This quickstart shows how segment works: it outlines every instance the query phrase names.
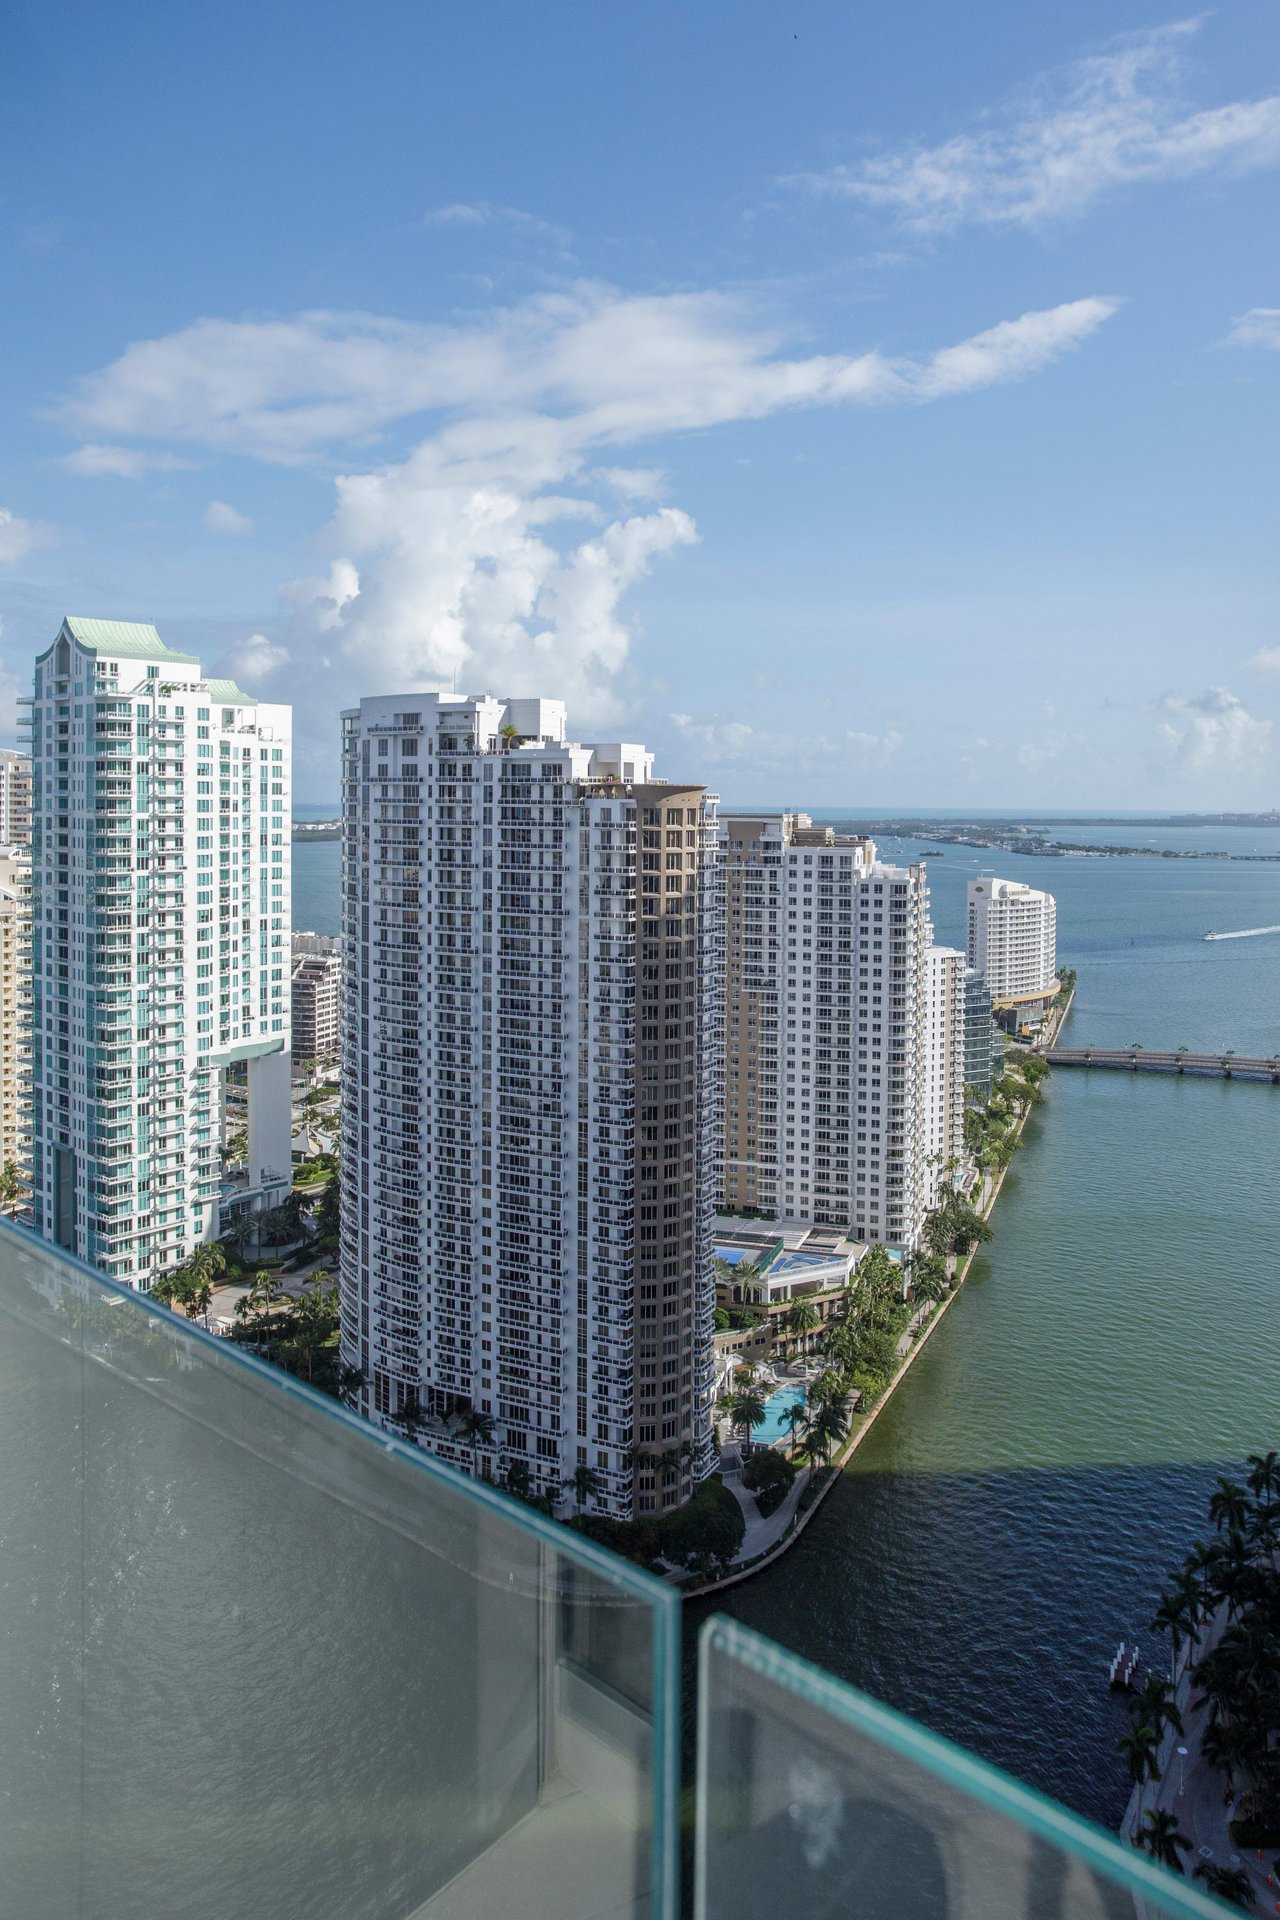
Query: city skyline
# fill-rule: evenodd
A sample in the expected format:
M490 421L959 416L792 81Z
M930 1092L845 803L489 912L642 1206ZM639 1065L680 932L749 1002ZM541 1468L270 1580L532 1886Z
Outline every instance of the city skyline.
M91 21L58 38L34 15L8 92L12 152L0 232L10 262L0 487L0 736L38 652L68 606L146 622L261 698L296 704L300 800L335 796L342 707L397 687L562 696L593 731L644 739L738 805L1220 808L1274 805L1280 686L1269 512L1280 294L1254 243L1273 215L1280 132L1273 26L1260 4L1187 20L1151 5L1033 20L997 6L972 23L919 3L875 29L815 3L782 23L761 7L596 24L491 5L434 40L411 10L392 4L360 41L300 38L239 8L236 67L196 54L180 22L142 36ZM91 149L92 98L127 82L148 94L149 121ZM317 101L342 78L353 102L336 133ZM283 96L274 78L286 55L299 84ZM57 106L60 141L36 137Z

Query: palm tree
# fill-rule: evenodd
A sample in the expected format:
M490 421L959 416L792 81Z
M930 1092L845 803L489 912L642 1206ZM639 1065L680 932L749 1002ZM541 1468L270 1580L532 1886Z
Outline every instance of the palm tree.
M820 1435L828 1450L827 1458L848 1434L848 1417L841 1403L833 1400L823 1404L818 1412L811 1429L811 1433Z
M479 1409L469 1408L462 1415L459 1425L460 1432L471 1453L472 1473L474 1477L478 1447L491 1445L496 1431L495 1423L491 1415Z
M1186 1593L1177 1586L1162 1595L1151 1624L1152 1631L1159 1633L1168 1633L1172 1645L1171 1664L1171 1676L1176 1677L1178 1657L1183 1640L1188 1630L1188 1602Z
M1244 1527L1249 1511L1249 1501L1244 1487L1224 1476L1219 1476L1214 1491L1209 1500L1209 1517L1221 1532L1238 1532Z
M1135 1838L1135 1844L1151 1854L1152 1858L1161 1864L1179 1873L1183 1871L1180 1853L1188 1848L1190 1843L1180 1831L1175 1816L1162 1809L1150 1809L1143 1815L1143 1823Z
M572 1492L576 1501L577 1515L580 1518L587 1501L599 1493L603 1485L599 1475L589 1465L579 1464L571 1475L562 1483L566 1492Z
M1184 1728L1171 1683L1149 1672L1134 1702L1136 1724L1152 1726L1160 1739L1168 1727L1173 1727L1180 1737L1184 1735Z
M278 1276L267 1269L261 1269L254 1275L248 1298L249 1305L259 1316L260 1332L263 1326L261 1317L264 1312L268 1317L265 1324L267 1336L267 1352L270 1356L271 1309L282 1296L283 1288Z
M784 1323L788 1332L801 1342L821 1325L821 1315L812 1300L800 1299L793 1302L785 1316Z
M1159 1778L1160 1770L1158 1758L1159 1741L1154 1729L1148 1726L1135 1726L1117 1742L1117 1749L1125 1760L1129 1775L1138 1790L1138 1809L1141 1810L1143 1787L1150 1781Z
M0 1209L12 1212L16 1207L25 1190L24 1184L18 1166L12 1161L7 1161L0 1172Z
M911 1269L911 1280L914 1293L923 1300L939 1303L951 1291L945 1261L934 1255L913 1261Z
M792 1452L796 1451L798 1445L797 1436L797 1429L807 1431L809 1424L809 1414L804 1400L798 1398L788 1409L784 1416L784 1424L789 1430Z
M502 1483L505 1490L515 1498L526 1500L530 1497L532 1486L532 1477L527 1462L513 1458L508 1465Z
M734 1413L736 1422L743 1431L748 1452L751 1447L754 1428L763 1423L766 1417L766 1401L760 1390L754 1386L743 1390L734 1396Z
M1202 1880L1210 1892L1223 1901L1246 1910L1252 1909L1256 1903L1252 1881L1245 1869L1223 1866L1213 1861L1199 1861L1193 1869L1193 1877Z

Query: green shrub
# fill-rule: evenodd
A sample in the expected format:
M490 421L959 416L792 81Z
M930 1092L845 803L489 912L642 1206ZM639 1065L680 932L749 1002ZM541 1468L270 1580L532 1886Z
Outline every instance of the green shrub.
M745 1520L737 1499L719 1480L709 1479L702 1484L689 1502L664 1516L656 1523L660 1534L662 1555L669 1563L695 1571L715 1572L731 1561L739 1549L745 1532Z
M781 1453L771 1448L763 1447L753 1453L743 1473L743 1485L755 1494L758 1511L765 1517L774 1512L785 1498L795 1478L796 1470L792 1461Z

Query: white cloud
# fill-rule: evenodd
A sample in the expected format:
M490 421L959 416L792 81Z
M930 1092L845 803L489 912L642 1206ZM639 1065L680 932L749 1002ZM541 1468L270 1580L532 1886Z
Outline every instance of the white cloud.
M472 229L497 226L508 228L550 243L560 252L568 251L570 236L564 228L521 209L498 203L481 201L448 203L428 210L422 217L422 224L429 227Z
M225 662L228 676L253 687L272 676L287 664L289 656L286 647L270 640L263 633L252 633L232 649Z
M743 303L715 293L633 297L599 284L580 283L571 292L542 295L463 325L424 325L366 315L317 312L271 321L203 320L166 338L136 343L108 367L80 381L62 409L67 418L100 432L203 445L290 463L337 443L366 441L398 420L434 413L454 421L448 443L453 458L500 459L509 450L565 468L566 456L805 406L921 400L1024 377L1084 340L1115 310L1115 300L1095 296L1019 317L925 360L889 357L877 351L784 359L777 334L755 324Z
M367 692L416 687L555 693L571 700L576 725L614 720L630 642L621 599L658 559L697 538L692 518L674 506L648 506L663 486L656 468L597 463L601 455L660 437L804 406L921 404L1030 376L1085 341L1114 310L1115 301L1097 296L1026 314L920 359L873 352L791 358L740 302L712 294L636 297L585 284L462 324L425 327L363 315L307 314L276 322L204 320L168 338L138 344L78 387L66 410L98 432L188 442L285 463L312 460L336 442L362 442L405 417L431 415L428 434L405 459L338 477L335 514L324 536L330 572L285 588L286 616L272 643L288 655L263 670L281 695L314 707L316 737L329 735L332 708Z
M1266 348L1280 352L1280 308L1259 308L1251 309L1235 321L1226 344L1237 346Z
M666 475L659 467L598 467L589 477L600 481L613 492L625 499L656 500L662 499L668 491Z
M1225 688L1209 688L1194 697L1168 693L1158 702L1158 710L1169 716L1159 727L1159 737L1166 751L1181 765L1194 770L1247 760L1259 754L1269 742L1271 722L1251 715L1237 697Z
M174 455L121 446L90 442L57 461L64 470L83 477L111 477L135 479L150 471L168 471L186 469L191 463Z
M0 564L15 564L37 548L51 544L54 538L53 529L44 523L21 518L8 509L0 506Z
M1267 675L1280 675L1280 645L1262 649L1247 662L1248 669Z
M800 734L773 727L759 728L741 721L699 722L686 712L669 715L678 741L691 749L699 764L707 767L784 769L797 773L842 763L853 769L883 768L891 761L903 743L903 735L892 728L882 732L850 731L840 734Z
M1110 189L1132 183L1185 179L1217 170L1249 171L1280 162L1280 94L1192 111L1183 95L1186 44L1202 22L1192 19L1116 39L1106 50L1041 78L1027 95L1008 103L986 123L934 146L916 145L822 173L798 176L790 183L890 214L907 228L929 235L971 224L1031 226L1079 213Z
M207 505L203 518L204 525L208 530L219 533L236 535L247 534L252 530L252 520L227 503L214 499Z
M847 733L846 740L854 758L860 766L884 767L893 759L903 742L903 736L892 728L880 734L861 731Z

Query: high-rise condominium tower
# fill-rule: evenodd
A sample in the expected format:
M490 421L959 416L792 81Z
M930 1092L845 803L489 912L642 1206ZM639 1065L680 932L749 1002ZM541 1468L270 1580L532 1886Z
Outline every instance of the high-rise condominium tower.
M1058 991L1056 971L1056 905L1054 896L1020 883L984 876L968 883L967 957L970 965L983 975L997 1015L1037 1016Z
M0 846L28 845L31 838L31 760L27 755L11 750L0 750Z
M30 1162L30 868L28 847L0 846L0 1169L14 1168L25 1183Z
M858 1236L913 1247L932 1196L925 1117L927 888L924 865L899 868L880 864L872 841L813 826L806 814L732 815L723 818L727 955L724 1204L837 1225Z
M142 1287L220 1231L234 1211L283 1198L290 1184L289 938L290 918L290 709L259 704L229 681L206 678L196 658L169 650L151 625L69 617L36 666L32 721L33 793L33 1204L36 1230L120 1278ZM220 1162L222 1071L247 1060L250 1107L247 1177L223 1184Z
M292 1028L294 1057L299 1061L316 1060L336 1055L340 1048L341 953L339 939L307 931L295 933L292 938Z
M471 1471L526 1469L534 1487L557 1491L582 1466L595 1477L587 1505L620 1518L678 1503L711 1467L712 1216L719 1168L721 933L714 798L701 787L659 783L642 746L569 744L560 702L416 694L365 700L344 718L342 1356L362 1373L369 1417L404 1425L434 1451Z
M922 1079L927 1176L931 1198L935 1200L964 1160L964 1119L966 1080L967 1004L965 956L956 949L930 944L925 951L926 1029Z

